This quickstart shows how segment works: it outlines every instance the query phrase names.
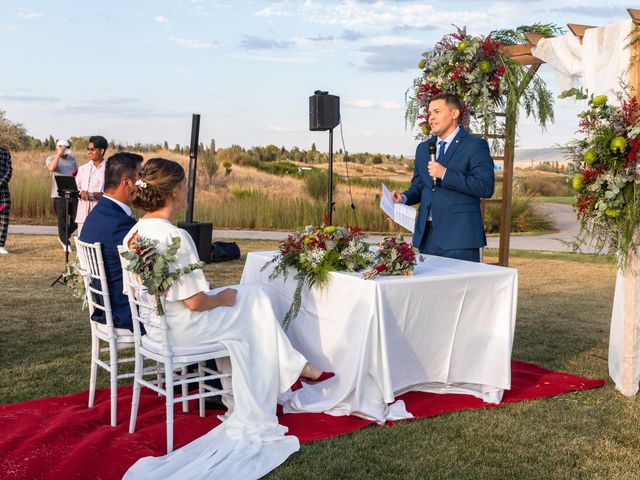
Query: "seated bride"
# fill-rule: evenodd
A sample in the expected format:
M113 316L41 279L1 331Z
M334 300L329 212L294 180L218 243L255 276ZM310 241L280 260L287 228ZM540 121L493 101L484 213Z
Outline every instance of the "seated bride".
M229 349L232 371L233 408L223 423L204 436L164 457L145 457L130 468L124 478L258 478L279 465L292 453L300 449L297 437L285 436L286 428L279 425L276 414L277 396L287 391L298 379L311 383L330 378L333 374L320 372L310 366L302 355L294 349L278 323L267 296L256 286L238 286L210 291L202 269L198 269L179 277L166 292L164 305L171 342L177 345L194 345L219 341ZM154 157L143 166L140 179L130 191L133 205L147 212L125 236L123 243L128 249L138 237L157 240L159 249L167 248L176 236L181 240L175 263L177 269L198 261L196 248L189 234L171 223L176 213L185 208L188 189L184 169L176 162ZM160 336L150 328L147 333L152 338Z

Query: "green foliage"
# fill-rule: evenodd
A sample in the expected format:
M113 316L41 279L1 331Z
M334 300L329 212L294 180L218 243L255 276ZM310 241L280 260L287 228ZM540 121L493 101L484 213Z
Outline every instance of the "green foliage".
M318 201L327 199L328 173L320 170L312 170L310 171L304 172L303 178L306 190L310 197ZM335 190L335 181L332 185Z
M175 263L181 242L181 237L173 237L171 242L163 252L158 249L158 240L137 237L131 249L120 254L129 262L126 268L138 276L143 286L147 289L148 293L154 296L156 300L156 312L159 316L164 314L162 303L162 298L176 279L197 269L201 269L204 263L199 261L180 268L175 268Z
M573 195L573 190L570 185L568 176L527 175L516 177L515 183L515 187L517 191L525 196L562 197Z
M512 45L528 43L525 33L530 33L544 36L545 38L563 35L565 32L564 28L551 23L538 23L520 26L515 29L501 29L492 31L490 34L493 39L498 41L503 44L508 45Z
M514 195L512 198L511 232L534 232L549 231L553 229L553 224L550 218L543 212L538 207L531 196L525 195ZM487 233L492 233L499 232L500 214L500 206L496 205L487 205L485 212L485 221L491 223L495 223L495 225L487 225L486 228Z
M30 144L27 134L26 128L21 124L12 122L5 117L5 111L0 110L0 147L10 151L22 150L27 148Z
M289 175L298 175L299 171L297 166L290 162L286 161L276 161L267 163L261 162L256 165L256 168L261 171L280 176Z
M338 227L324 224L320 226L308 225L300 232L295 232L279 244L279 254L263 266L262 271L274 264L273 270L269 276L270 281L282 276L286 281L291 269L295 272L294 277L297 282L292 304L285 317L282 326L286 330L291 321L297 317L302 303L302 290L304 286L322 288L328 284L330 279L330 271L347 271L352 272L359 271L371 265L376 258L376 254L369 251L369 246L363 240L364 235L359 228L346 227Z

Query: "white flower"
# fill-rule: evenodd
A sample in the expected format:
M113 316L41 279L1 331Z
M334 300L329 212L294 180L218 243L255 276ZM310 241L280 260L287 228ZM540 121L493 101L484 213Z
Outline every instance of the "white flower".
M142 189L146 188L148 185L146 182L141 179L137 179L139 180L136 180L135 185L141 188Z

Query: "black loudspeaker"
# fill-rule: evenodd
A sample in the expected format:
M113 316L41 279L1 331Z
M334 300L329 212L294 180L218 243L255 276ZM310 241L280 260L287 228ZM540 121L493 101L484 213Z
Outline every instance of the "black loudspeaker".
M178 222L178 227L187 231L193 239L198 251L198 255L200 260L206 263L210 263L211 261L212 223L202 222Z
M316 91L314 95L309 97L309 127L311 131L320 131L331 130L340 123L340 97L333 95L329 95L328 92Z

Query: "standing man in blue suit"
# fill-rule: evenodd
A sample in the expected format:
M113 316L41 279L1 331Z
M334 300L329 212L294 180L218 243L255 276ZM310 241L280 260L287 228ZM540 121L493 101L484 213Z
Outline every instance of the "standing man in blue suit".
M393 191L394 202L410 205L420 203L413 238L413 245L423 253L476 262L480 261L480 248L486 246L486 240L480 206L480 198L490 198L495 190L494 165L487 142L466 132L460 123L463 108L459 98L455 94L444 93L433 96L428 107L428 120L433 137L418 145L414 165L414 174L409 189L402 193ZM436 161L429 162L429 144L436 144Z
M105 168L104 194L87 217L80 235L80 240L89 243L100 242L106 273L114 323L115 328L133 329L128 299L123 293L123 285L121 265L117 247L121 245L124 237L136 222L132 215L130 206L131 202L129 191L132 184L139 178L142 167L143 156L134 153L120 152L108 158ZM105 323L104 313L97 308L92 319L100 323Z

